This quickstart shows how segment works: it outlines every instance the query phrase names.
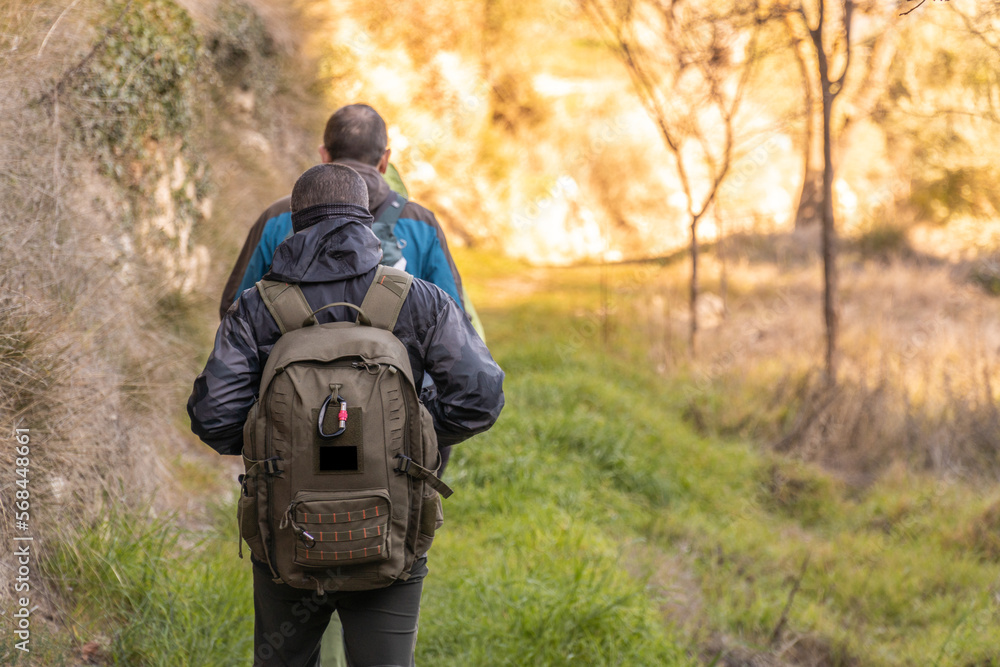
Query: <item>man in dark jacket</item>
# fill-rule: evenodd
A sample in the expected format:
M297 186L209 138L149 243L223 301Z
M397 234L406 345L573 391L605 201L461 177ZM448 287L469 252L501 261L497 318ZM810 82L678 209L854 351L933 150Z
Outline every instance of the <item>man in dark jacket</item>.
M255 665L318 665L320 640L333 611L339 611L344 628L347 657L350 665L412 665L422 584L427 558L417 558L408 579L379 590L321 595L273 582L265 567L254 563ZM361 303L373 279L381 255L379 241L371 231L372 218L367 209L367 189L362 178L347 166L330 164L311 168L298 180L292 194L292 221L295 234L277 248L268 278L298 284L313 309L335 302ZM392 331L406 347L417 387L426 372L439 390L427 403L440 444L453 445L491 427L503 407L503 374L457 304L437 286L415 278ZM187 403L194 433L221 454L239 455L242 449L242 428L258 391L262 370L280 332L255 287L243 293L221 322L213 351ZM354 320L355 312L344 306L323 310L316 316L319 322Z
M338 110L328 119L319 153L323 163L340 163L355 169L363 178L368 188L370 211L377 217L383 206L391 205L395 199L383 176L389 166L390 151L385 122L371 106L353 103ZM406 201L394 229L403 259L396 267L440 287L464 309L464 296L460 275L450 253L443 230L432 212L413 201ZM270 267L275 248L291 233L291 217L288 197L283 197L266 209L251 228L240 255L227 281L220 305L220 318L243 291L253 286Z

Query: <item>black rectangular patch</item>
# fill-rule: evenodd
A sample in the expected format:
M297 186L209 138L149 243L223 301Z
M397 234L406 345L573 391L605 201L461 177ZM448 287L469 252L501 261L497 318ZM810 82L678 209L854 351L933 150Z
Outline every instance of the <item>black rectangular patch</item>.
M318 472L358 472L358 448L354 446L346 445L319 446L319 455Z

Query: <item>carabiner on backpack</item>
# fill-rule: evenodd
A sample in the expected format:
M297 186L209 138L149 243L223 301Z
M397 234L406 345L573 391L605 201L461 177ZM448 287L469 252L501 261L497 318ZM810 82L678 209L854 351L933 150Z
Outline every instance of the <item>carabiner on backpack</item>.
M330 384L331 393L324 402L319 412L317 425L319 434L322 438L328 439L336 437L344 433L348 417L346 400L339 393L340 384ZM325 433L323 426L327 410L330 402L334 400L339 404L338 423L339 429L333 433Z
M286 510L279 525L279 529L285 529L290 525L297 538L303 542L305 548L310 549L314 548L317 542L316 538L296 523L292 517L296 503L293 501Z

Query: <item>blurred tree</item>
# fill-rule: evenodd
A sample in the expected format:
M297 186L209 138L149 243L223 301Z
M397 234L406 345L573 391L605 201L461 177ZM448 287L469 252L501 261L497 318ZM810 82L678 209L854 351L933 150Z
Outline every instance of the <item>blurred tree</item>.
M810 71L815 72L819 88L822 113L822 137L823 159L821 203L821 229L824 284L823 310L826 329L825 369L828 381L836 379L838 319L837 296L836 237L833 203L833 188L834 174L832 124L834 102L844 89L852 54L851 34L855 7L855 0L839 0L828 5L826 0L806 0L790 6L791 11L786 15L794 34L799 24L806 30L812 45L807 58L800 43L796 52L801 61L804 77L811 78ZM839 67L839 74L832 74L831 67ZM812 85L807 79L805 85L808 89ZM809 172L807 163L807 182Z
M635 90L674 161L689 221L691 268L689 303L690 320L689 349L693 357L697 353L699 256L698 225L711 208L733 162L736 120L750 76L757 59L757 41L763 20L757 0L736 0L730 4L672 2L664 3L639 0L580 0L581 6L607 37L610 45L629 72Z
M900 32L898 22L893 21L897 8L894 3L860 2L854 1L855 12L864 16L866 32L849 46L857 53L853 59L855 73L850 80L844 82L844 96L837 115L831 118L835 128L831 130L834 166L849 145L861 120L871 117L875 113L888 84L888 73L898 47ZM785 6L783 11L786 29L792 41L792 49L802 77L804 130L804 158L803 181L795 213L795 228L800 229L822 225L824 156L822 88L816 63L815 42L801 11L803 3L793 2ZM858 81L855 85L848 87L849 81Z

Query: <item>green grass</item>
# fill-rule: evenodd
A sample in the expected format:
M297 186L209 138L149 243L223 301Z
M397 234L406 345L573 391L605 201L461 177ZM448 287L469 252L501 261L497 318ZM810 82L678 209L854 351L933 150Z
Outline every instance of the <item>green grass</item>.
M144 508L132 511L112 504L101 520L70 535L70 539L54 546L43 562L43 574L57 589L68 606L69 630L77 647L96 641L106 664L136 666L161 666L242 665L251 662L253 618L249 561L236 558L237 538L227 512L210 508L208 522L213 529L208 537L200 537L178 529L172 518L152 519Z
M643 580L632 577L622 563L630 545L643 540L633 527L644 524L652 509L646 495L665 503L667 491L634 469L618 453L629 448L595 411L567 411L562 388L539 383L537 375L525 374L508 382L508 416L488 435L457 449L449 475L460 492L446 503L446 525L434 548L421 623L420 655L434 665L556 665L572 663L606 665L690 665L683 645L659 613L660 600L646 591Z
M900 665L921 664L959 665L994 664L999 658L1000 614L997 554L990 536L998 522L995 496L970 486L911 475L888 476L868 490L850 488L819 469L782 458L746 442L696 435L680 416L690 389L684 374L661 379L642 367L642 350L629 342L628 324L617 323L610 348L603 350L593 321L598 304L598 269L554 271L537 292L499 310L481 308L495 354L507 372L507 408L495 430L459 449L450 473L461 492L448 504L451 514L438 549L451 559L455 550L472 553L463 563L489 562L491 544L486 537L470 545L468 527L507 521L542 523L537 507L552 507L559 533L599 535L579 547L591 555L618 548L617 567L622 572L625 545L638 541L682 561L699 584L700 606L667 635L693 653L711 637L725 635L730 643L766 650L806 558L810 559L789 612L783 639L816 638L813 655L826 664ZM463 580L460 563L450 563L440 585L452 591ZM497 277L487 270L466 280L480 286ZM619 664L591 657L581 664ZM586 559L599 571L601 558L588 555ZM461 262L476 272L482 261ZM520 535L538 535L526 527ZM725 394L710 398L725 403ZM573 558L562 559L571 570Z
M853 488L815 467L772 454L749 442L696 431L683 417L691 387L685 372L666 378L646 369L640 345L629 342L627 323L616 323L607 349L594 322L600 292L598 268L532 274L540 289L506 294L500 306L499 283L526 271L522 266L480 255L458 255L484 320L495 356L507 372L505 412L493 430L456 448L447 477L457 494L445 502L446 522L432 551L421 616L417 663L437 665L675 665L722 664L722 651L771 653L791 664L854 665L995 665L1000 657L1000 580L997 567L1000 502L995 491L893 471L869 488ZM199 542L164 520L152 522L118 510L57 551L46 568L70 603L75 644L106 636L110 665L243 665L251 649L252 613L248 563L236 559L233 521L228 507L211 511ZM725 394L708 398L724 405Z

